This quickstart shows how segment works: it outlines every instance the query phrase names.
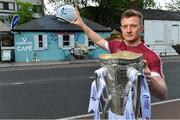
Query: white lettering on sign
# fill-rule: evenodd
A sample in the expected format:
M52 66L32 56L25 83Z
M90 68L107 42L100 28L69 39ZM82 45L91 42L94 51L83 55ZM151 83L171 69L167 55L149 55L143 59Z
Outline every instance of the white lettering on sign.
M18 46L17 49L17 51L32 51L32 46Z
M24 37L20 39L22 40L16 43L17 47L16 46L17 51L32 51L32 44L34 44L30 41L28 41L27 37Z
M21 42L17 42L17 45L32 45L32 42L23 41Z

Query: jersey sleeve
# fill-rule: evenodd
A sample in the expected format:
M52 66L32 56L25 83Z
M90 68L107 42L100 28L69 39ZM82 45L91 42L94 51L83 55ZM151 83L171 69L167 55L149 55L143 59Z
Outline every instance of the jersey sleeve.
M122 41L118 40L114 39L116 40L112 40L108 41L109 50L111 53L115 53L119 51L121 51Z
M159 75L164 78L163 72L161 71L163 71L162 68L163 68L162 65L162 60L156 55L155 54L153 58L152 56L150 63L149 61L149 65L148 65L151 71L151 75L154 76L158 76Z

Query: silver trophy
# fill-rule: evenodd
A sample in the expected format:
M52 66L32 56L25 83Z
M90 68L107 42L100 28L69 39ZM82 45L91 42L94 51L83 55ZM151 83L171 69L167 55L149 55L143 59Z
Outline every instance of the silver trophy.
M133 88L132 102L133 110L135 118L138 118L140 114L140 102L141 82L143 67L143 58L142 54L139 54L127 51L123 51L118 53L110 54L103 54L99 56L100 60L100 65L105 69L106 69L108 74L105 79L106 87L102 94L101 98L100 99L100 107L104 116L104 118L107 118L108 113L109 109L113 113L120 116L124 114L125 105L127 101L127 97L130 90L131 84L132 82L129 80L131 76L130 77L130 73L131 69L136 71L137 79ZM99 82L97 77L96 82L96 83L98 87Z

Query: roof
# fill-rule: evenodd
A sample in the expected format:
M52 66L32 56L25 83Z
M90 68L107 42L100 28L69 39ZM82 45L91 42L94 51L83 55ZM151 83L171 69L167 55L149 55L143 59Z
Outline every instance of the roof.
M0 21L0 32L9 32L10 30L10 28L5 24Z
M180 21L180 12L175 12L162 10L148 9L142 9L144 10L139 10L143 15L145 20L165 20L176 21Z
M54 15L47 15L45 16L44 16L38 19L35 19L31 21L16 27L16 28L12 30L15 31L81 31L83 30L79 27L73 24L69 24L69 23L58 20ZM84 23L89 26L89 27L95 31L102 31L106 32L105 31L109 32L112 31L111 29L94 22L91 21L87 19L83 18Z

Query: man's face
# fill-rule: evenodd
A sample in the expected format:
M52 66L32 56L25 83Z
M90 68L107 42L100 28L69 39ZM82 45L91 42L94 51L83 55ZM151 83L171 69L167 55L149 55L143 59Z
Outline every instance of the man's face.
M123 37L127 42L134 42L138 40L139 40L140 35L140 31L141 32L143 31L143 27L140 23L140 19L138 17L134 16L127 18L123 18L121 21L121 29Z

